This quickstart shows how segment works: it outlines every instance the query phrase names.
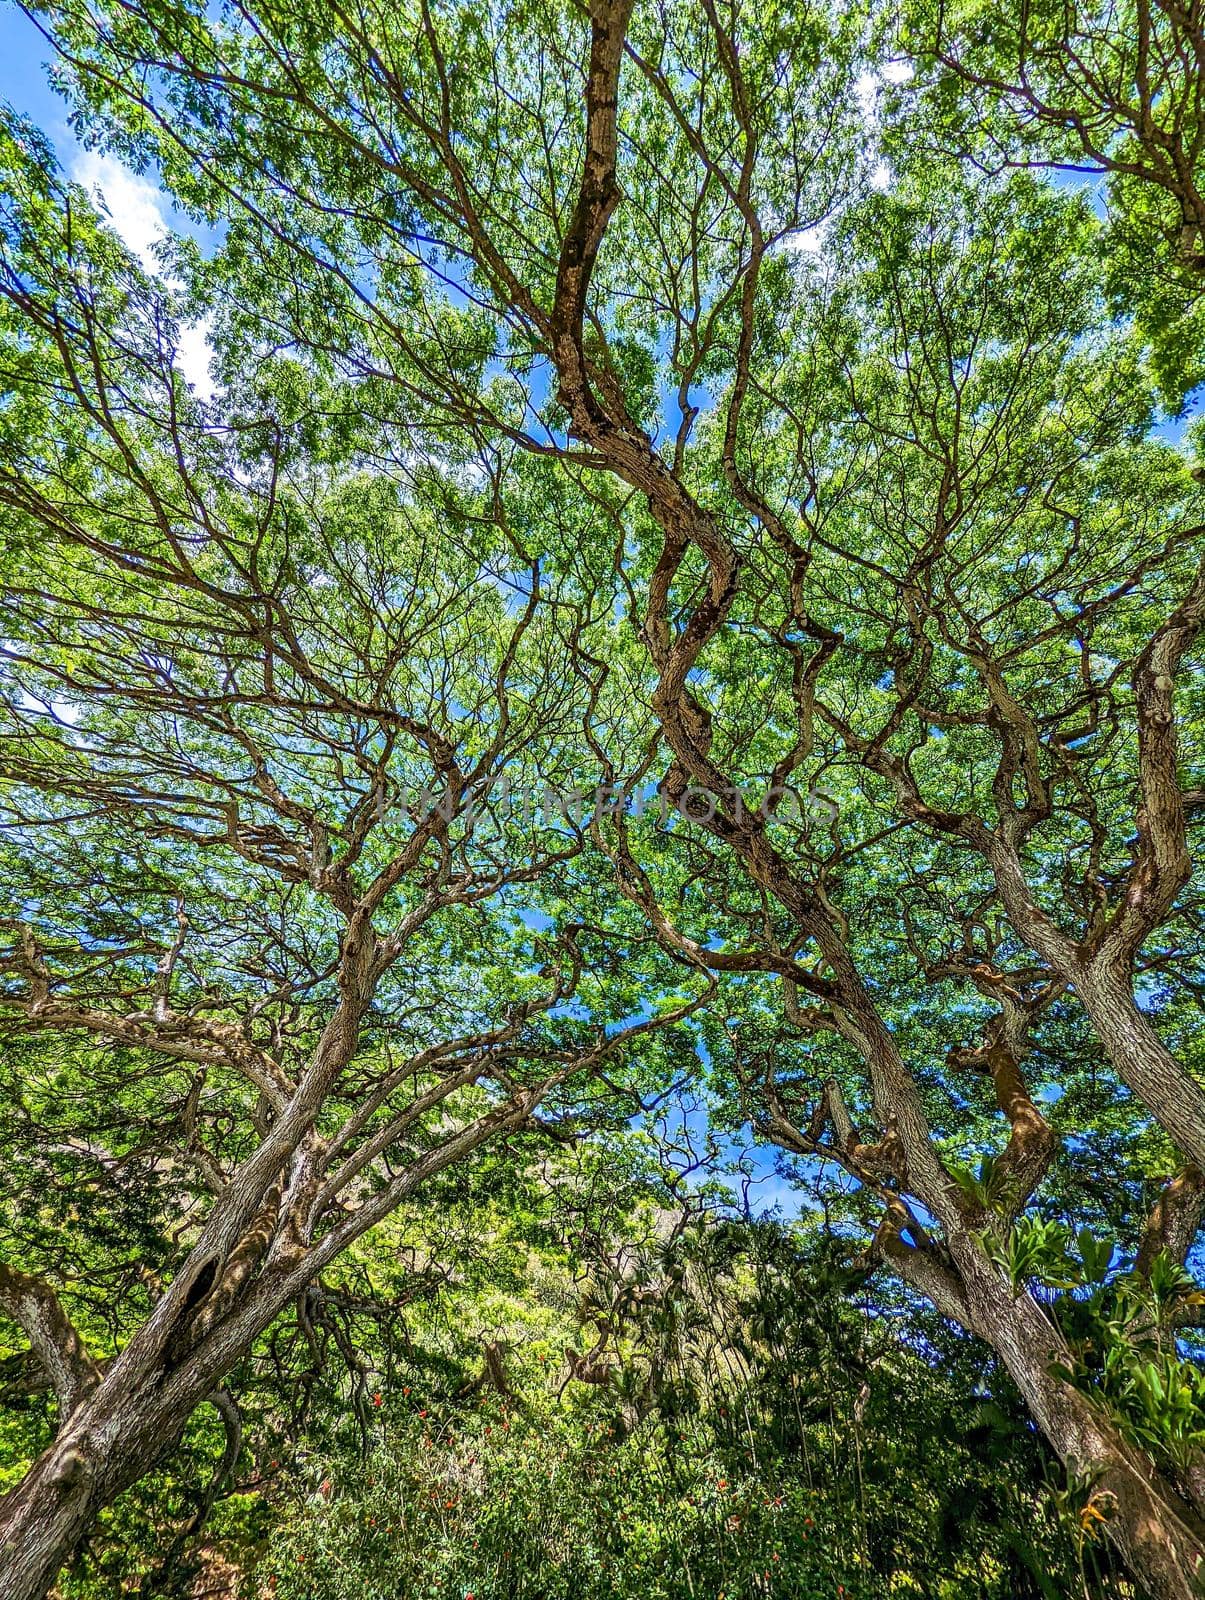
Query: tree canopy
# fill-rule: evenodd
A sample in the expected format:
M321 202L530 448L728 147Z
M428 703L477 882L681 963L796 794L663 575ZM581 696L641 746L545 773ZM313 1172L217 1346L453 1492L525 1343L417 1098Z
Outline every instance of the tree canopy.
M155 179L180 221L147 266L27 119L6 116L0 243L3 981L5 1175L0 1311L12 1326L13 1484L0 1504L0 1575L14 1600L44 1595L65 1563L216 1416L225 1437L212 1485L175 1518L163 1585L236 1473L257 1407L262 1437L337 1425L341 1392L369 1445L371 1373L396 1369L401 1306L451 1294L473 1224L499 1242L550 1203L530 1282L590 1264L594 1350L575 1349L544 1421L567 1479L547 1515L605 1550L600 1494L567 1485L605 1469L565 1388L599 1393L638 1520L736 1458L750 1497L798 1452L850 1435L912 1462L824 1513L862 1531L857 1572L796 1548L782 1574L723 1546L727 1519L638 1557L670 1584L744 1585L740 1593L890 1592L920 1536L886 1528L910 1475L934 1518L950 1491L891 1412L910 1398L951 1451L953 1392L992 1407L980 1453L1014 1478L989 1504L977 1578L951 1564L913 1581L1042 1595L1058 1562L1109 1592L1186 1600L1205 1582L1205 1392L1195 1358L1205 1174L1201 897L1194 831L1205 809L1200 641L1205 612L1205 509L1191 408L1202 364L1201 18L1180 8L788 7L591 0L591 6L72 0L32 6L81 137ZM800 1195L799 1219L768 1230L722 1188L734 1140L747 1139ZM325 1480L315 1523L275 1537L311 1571L370 1510ZM354 1579L419 1593L443 1536L430 1521ZM402 1500L427 1493L414 1438L394 1436L370 1459ZM458 1548L453 1579L480 1594L552 1594L537 1558L527 1589ZM447 1402L517 1399L496 1339ZM1026 1551L1005 1531L1019 1496L1064 1523ZM792 1369L835 1395L827 1413L786 1415ZM182 341L199 324L211 357L212 392L183 376ZM687 1395L702 1410L693 1468L674 1455ZM640 1182L597 1208L636 1148ZM726 1332L692 1335L715 1304L732 1304ZM280 1396L294 1380L307 1396L284 1429ZM642 1254L619 1242L647 1224L660 1242ZM1064 1475L1041 1488L1037 1450Z

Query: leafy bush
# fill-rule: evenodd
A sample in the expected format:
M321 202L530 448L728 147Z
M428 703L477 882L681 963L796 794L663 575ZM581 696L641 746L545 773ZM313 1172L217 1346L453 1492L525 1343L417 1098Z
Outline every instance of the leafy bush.
M611 1600L637 1595L656 1600L683 1595L756 1594L812 1597L862 1594L856 1560L843 1555L829 1505L789 1467L785 1476L734 1467L722 1447L660 1429L619 1441L605 1421L498 1410L467 1419L418 1411L389 1431L386 1443L358 1470L348 1467L313 1484L284 1535L275 1542L254 1578L283 1600L392 1600L402 1595L418 1600L521 1600Z

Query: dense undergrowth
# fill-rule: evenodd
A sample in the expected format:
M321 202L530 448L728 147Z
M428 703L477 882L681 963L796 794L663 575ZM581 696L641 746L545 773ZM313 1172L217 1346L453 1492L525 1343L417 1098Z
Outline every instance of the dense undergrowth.
M218 1487L204 1540L180 1538L222 1451L222 1429L208 1406L192 1421L182 1451L113 1509L61 1588L66 1600L114 1600L121 1594L333 1600L634 1600L920 1596L1021 1600L1076 1592L1122 1593L1100 1541L1083 1535L1074 1492L1052 1466L1005 1380L962 1337L884 1288L806 1218L795 1226L732 1220L717 1200L671 1193L636 1162L626 1169L593 1156L589 1185L547 1185L533 1173L521 1185L501 1165L473 1192L449 1193L437 1214L416 1211L368 1245L257 1352L236 1386L245 1430L237 1470ZM391 1299L402 1274L440 1260L423 1296Z

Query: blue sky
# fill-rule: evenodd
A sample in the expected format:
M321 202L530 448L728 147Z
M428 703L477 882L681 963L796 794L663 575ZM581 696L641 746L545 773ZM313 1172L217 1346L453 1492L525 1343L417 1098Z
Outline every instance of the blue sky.
M102 201L118 234L149 270L158 270L152 247L167 234L170 209L165 197L153 182L128 170L112 157L82 147L69 124L67 103L48 83L48 67L54 52L36 26L23 12L9 5L0 14L0 97L35 123L51 140L64 171ZM213 391L208 369L209 353L203 324L192 324L182 328L177 358L180 369L199 392L206 396Z
M51 50L31 20L14 6L7 6L0 14L0 96L33 120L53 139L62 159L67 160L78 147L67 124L65 103L50 88L47 82L46 65L51 55Z

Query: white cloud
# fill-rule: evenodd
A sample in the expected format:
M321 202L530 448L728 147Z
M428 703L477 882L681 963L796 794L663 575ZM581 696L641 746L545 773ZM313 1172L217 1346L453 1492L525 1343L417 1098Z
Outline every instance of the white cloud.
M83 151L73 166L72 175L76 181L100 199L115 231L130 250L137 255L147 270L155 274L160 270L153 252L154 245L166 237L168 230L161 211L162 193L145 178L131 172L113 157L94 151Z
M854 82L854 95L863 118L870 121L875 115L879 85L879 77L871 71L862 71Z
M62 723L73 725L77 722L81 713L79 708L59 699L51 697L42 700L21 687L16 697L19 709L44 715L49 714Z
M900 85L910 80L914 74L912 63L902 60L892 60L885 63L876 71L864 70L853 82L854 95L863 119L873 120L876 114L879 95L884 85Z
M796 253L819 257L826 255L828 251L827 224L819 224L790 235L784 241L786 248Z
M199 322L183 325L180 330L176 361L177 367L201 400L211 399L216 388L210 370L210 364L213 352L209 340L210 319L204 319Z
M147 179L130 171L117 158L94 151L82 151L72 166L72 177L102 203L114 230L151 275L164 277L163 270L153 248L168 236L169 227L164 215L165 195ZM208 320L181 326L176 361L179 370L202 400L210 399L216 390L210 371L211 351Z
M883 66L881 74L885 81L895 85L899 85L908 81L914 76L914 68L911 63L903 60L894 60L888 62Z

